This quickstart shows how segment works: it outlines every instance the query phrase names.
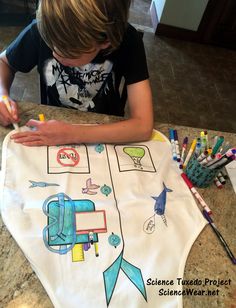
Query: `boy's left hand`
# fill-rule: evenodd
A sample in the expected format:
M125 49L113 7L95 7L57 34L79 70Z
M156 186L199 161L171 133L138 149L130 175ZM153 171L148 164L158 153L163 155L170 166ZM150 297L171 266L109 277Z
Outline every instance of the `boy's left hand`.
M71 129L71 125L61 121L53 120L42 122L34 120L30 120L26 125L26 126L35 128L32 130L23 132L19 132L12 135L11 138L14 142L19 143L26 146L31 146L58 145L72 143Z

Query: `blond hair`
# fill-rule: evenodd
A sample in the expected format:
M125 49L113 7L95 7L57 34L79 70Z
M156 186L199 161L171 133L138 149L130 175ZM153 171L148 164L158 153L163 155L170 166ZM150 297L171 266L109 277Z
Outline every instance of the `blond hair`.
M121 42L127 26L128 14L131 0L41 0L36 14L38 28L41 35L47 44L53 51L55 47L65 56L68 57L75 57L92 49L97 45L109 42L110 44L110 51L117 49Z

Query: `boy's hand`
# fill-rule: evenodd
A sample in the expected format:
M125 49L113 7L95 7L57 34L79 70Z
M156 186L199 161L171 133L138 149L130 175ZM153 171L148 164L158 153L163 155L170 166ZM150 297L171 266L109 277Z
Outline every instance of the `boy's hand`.
M19 122L18 109L17 103L13 101L10 97L6 96L0 96L0 125L5 126L7 126L11 124L11 123L15 123ZM10 106L11 112L9 112L8 108L7 108L5 100L7 99L8 101Z
M23 144L23 145L27 146L60 145L64 144L73 143L71 133L71 125L61 121L52 120L43 122L37 121L35 120L31 120L25 125L33 129L30 131L20 132L12 135L11 138L17 143Z

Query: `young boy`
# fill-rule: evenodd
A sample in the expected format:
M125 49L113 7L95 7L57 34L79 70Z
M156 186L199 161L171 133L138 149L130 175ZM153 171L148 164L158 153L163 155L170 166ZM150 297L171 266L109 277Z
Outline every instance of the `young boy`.
M139 33L127 22L130 4L131 0L67 0L61 1L41 0L37 13L36 20L26 27L16 39L0 56L0 97L7 95L11 105L12 113L8 112L3 100L0 100L0 124L6 126L19 120L17 105L9 96L10 88L16 71L28 72L36 66L40 75L41 87L41 100L43 104L72 108L78 110L124 116L124 106L119 91L120 84L123 76L127 87L127 98L131 118L114 123L91 126L76 125L54 120L42 122L31 120L25 125L37 127L34 131L16 133L11 136L15 142L30 146L52 145L76 143L95 143L134 142L148 139L152 133L153 123L152 98L143 43Z

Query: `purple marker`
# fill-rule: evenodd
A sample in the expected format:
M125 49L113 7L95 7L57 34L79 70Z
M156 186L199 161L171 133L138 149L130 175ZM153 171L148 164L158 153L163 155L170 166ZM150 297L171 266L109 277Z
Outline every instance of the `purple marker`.
M220 160L217 161L213 164L208 167L208 169L219 169L223 167L232 161L235 160L235 155L232 155L228 157L227 156L223 156Z
M233 254L226 242L221 234L218 230L211 217L207 212L206 210L203 210L203 215L209 223L215 233L223 246L229 257L234 265L236 265L236 259Z
M179 144L177 130L174 130L174 139L176 151L177 159L178 162L180 162L180 155Z

